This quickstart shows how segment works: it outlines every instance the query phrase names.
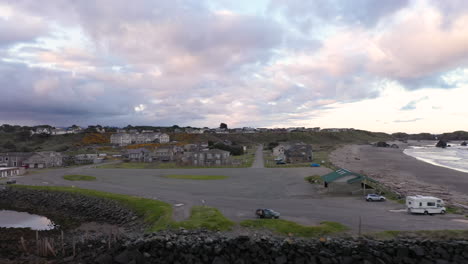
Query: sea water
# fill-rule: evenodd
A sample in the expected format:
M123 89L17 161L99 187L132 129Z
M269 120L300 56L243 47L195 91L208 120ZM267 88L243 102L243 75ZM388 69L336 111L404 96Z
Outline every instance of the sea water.
M54 229L55 225L51 220L46 217L38 215L26 213L27 212L20 212L8 210L0 210L0 227L13 228L29 228L33 230L49 230Z
M435 147L436 141L433 145L411 146L407 148L403 152L407 155L414 157L419 160L438 166L449 168L451 169L468 173L468 147L464 146L460 146L460 143L448 143L452 147L442 148Z

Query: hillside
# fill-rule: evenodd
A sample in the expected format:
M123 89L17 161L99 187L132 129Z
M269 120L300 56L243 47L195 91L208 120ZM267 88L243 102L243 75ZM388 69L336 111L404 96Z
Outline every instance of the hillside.
M291 141L300 141L311 144L328 145L355 143L362 144L384 140L393 140L390 135L383 133L373 132L358 130L353 131L339 132L334 133L332 132L302 132L280 133L267 133L239 134L192 134L188 137L183 138L186 142L191 143L212 141L229 140L241 144L254 144L258 143L267 144L272 142ZM176 139L181 136L172 133L171 137Z

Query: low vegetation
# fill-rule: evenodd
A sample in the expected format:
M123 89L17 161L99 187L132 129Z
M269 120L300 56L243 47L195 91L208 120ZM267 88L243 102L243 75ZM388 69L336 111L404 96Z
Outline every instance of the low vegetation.
M418 231L385 231L373 233L369 233L362 235L365 237L371 239L385 240L400 239L408 238L417 239L445 240L449 240L461 239L465 240L468 236L468 230L420 230Z
M98 191L71 187L51 186L35 186L15 185L16 188L25 188L44 191L52 191L78 193L77 194L115 200L134 211L139 215L148 226L148 231L155 231L167 229L183 227L189 229L206 228L212 230L229 230L234 224L220 213L218 209L204 206L196 206L192 208L191 215L188 220L180 222L175 222L172 218L172 207L170 204L156 200L132 196Z
M227 176L217 175L166 175L164 176L165 178L180 179L201 180L217 180L229 178Z
M95 181L96 179L97 178L93 176L81 175L66 175L62 177L66 180L73 181Z
M250 228L254 228L267 229L275 232L281 234L288 235L292 235L300 237L315 237L332 234L346 231L349 228L339 223L326 221L322 222L317 226L306 226L290 221L279 219L257 219L255 220L245 220L240 223L241 226Z
M304 178L304 179L310 183L315 184L322 184L323 182L323 181L320 175L311 175L313 176L308 176Z
M174 223L172 227L182 227L188 229L194 229L205 228L211 230L218 230L222 231L229 230L236 224L225 217L218 209L210 207L204 206L194 206L191 210L191 214L190 218L184 221Z

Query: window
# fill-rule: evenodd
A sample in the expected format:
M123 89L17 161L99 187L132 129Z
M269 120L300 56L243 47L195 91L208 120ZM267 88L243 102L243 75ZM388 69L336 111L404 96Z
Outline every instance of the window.
M420 201L419 206L422 206L422 202L421 203Z
M8 161L8 157L5 157L5 161Z
M435 206L435 203L433 202L429 202L428 201L427 206Z
M407 203L409 203L411 206L412 202L411 201Z
M0 161L3 161L3 157L0 157Z

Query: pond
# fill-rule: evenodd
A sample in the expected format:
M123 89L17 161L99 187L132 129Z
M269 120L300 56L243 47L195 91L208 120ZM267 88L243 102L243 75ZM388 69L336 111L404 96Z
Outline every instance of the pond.
M29 228L33 230L50 230L55 228L55 223L46 217L38 215L30 214L25 212L21 212L8 210L0 210L0 227L9 228Z

